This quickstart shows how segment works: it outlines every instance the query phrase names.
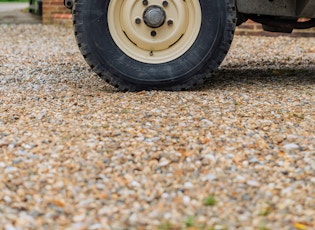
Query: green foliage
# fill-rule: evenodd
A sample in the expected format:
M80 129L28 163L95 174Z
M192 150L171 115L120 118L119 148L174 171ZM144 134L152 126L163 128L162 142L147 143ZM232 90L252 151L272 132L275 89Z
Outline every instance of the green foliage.
M186 224L186 227L194 227L195 225L195 220L193 216L189 216L189 217L185 224Z
M216 204L216 200L214 195L210 195L212 196L209 196L205 199L204 204L207 206L212 206Z
M260 230L268 230L270 229L264 226L260 226L259 229Z
M259 215L262 216L268 216L270 214L270 210L268 209L261 211Z
M170 222L165 222L167 223L162 223L158 228L158 230L171 230L172 228L172 226Z

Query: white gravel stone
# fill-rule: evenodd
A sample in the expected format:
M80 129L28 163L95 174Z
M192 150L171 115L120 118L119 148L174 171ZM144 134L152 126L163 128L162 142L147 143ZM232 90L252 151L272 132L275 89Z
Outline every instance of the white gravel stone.
M289 150L292 149L297 149L300 147L298 145L294 143L292 143L284 145L284 148Z
M17 227L16 229L13 225L9 224L6 224L8 225L5 225L4 229L7 230L17 230Z
M217 177L213 174L209 174L205 176L205 178L204 176L202 180L205 181L211 181L216 179Z
M250 186L257 187L261 186L260 185L260 183L256 181L252 180L249 180L245 182Z
M189 204L191 200L189 196L184 196L183 199L183 203L187 205Z

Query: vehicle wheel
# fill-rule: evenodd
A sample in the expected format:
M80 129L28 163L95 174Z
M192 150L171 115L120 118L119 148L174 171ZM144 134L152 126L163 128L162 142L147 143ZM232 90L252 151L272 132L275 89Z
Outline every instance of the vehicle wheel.
M236 21L235 0L129 0L76 0L73 13L76 39L82 53L87 62L99 76L112 85L124 91L155 90L184 90L203 82L209 72L216 70L226 55L232 42Z

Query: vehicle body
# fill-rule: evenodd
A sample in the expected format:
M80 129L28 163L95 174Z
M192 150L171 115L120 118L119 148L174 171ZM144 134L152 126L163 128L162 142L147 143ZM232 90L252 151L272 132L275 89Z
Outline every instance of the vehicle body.
M73 9L75 34L81 51L87 62L96 73L107 82L123 91L156 90L185 90L202 83L209 78L222 62L228 51L234 35L235 27L250 19L263 25L265 31L290 33L295 29L304 29L315 27L315 0L75 0L65 0L65 6Z

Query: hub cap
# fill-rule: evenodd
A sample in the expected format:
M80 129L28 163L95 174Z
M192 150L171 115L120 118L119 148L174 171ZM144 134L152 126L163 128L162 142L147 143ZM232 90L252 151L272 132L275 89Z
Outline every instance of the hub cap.
M166 14L164 10L159 6L154 5L147 8L144 13L143 18L146 25L152 28L157 28L163 25L165 21L166 17Z
M138 61L146 63L159 64L174 60L184 54L192 45L197 38L201 24L201 10L199 0L169 0L165 1L161 0L111 0L109 4L108 13L108 24L111 35L117 46L128 56Z

